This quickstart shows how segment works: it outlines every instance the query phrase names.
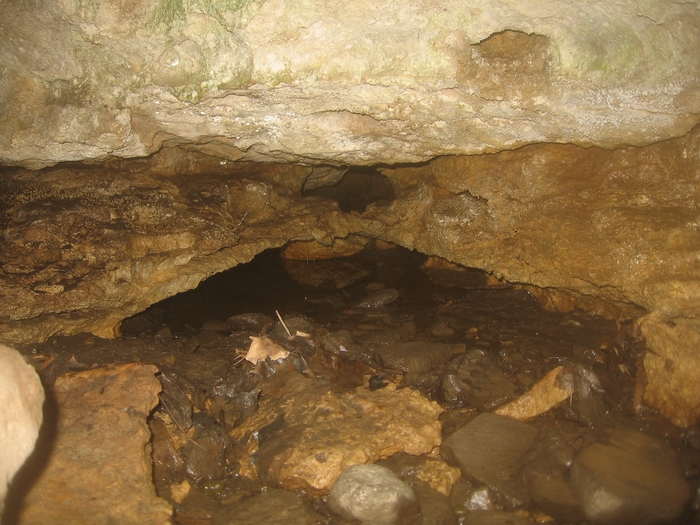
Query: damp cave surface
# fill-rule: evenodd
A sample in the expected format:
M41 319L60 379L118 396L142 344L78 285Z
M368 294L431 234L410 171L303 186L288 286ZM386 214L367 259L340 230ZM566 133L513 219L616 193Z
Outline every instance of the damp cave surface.
M350 392L357 388L382 389L389 385L416 390L446 409L440 418L445 438L476 417L520 396L557 365L569 367L577 393L528 424L540 429L549 429L564 442L579 439L586 431L612 428L639 431L664 439L688 461L683 474L689 479L696 475L692 434L671 427L653 413L635 406L636 365L646 349L629 328L580 310L566 313L546 311L522 286L494 281L477 269L431 269L423 255L400 248L379 249L372 242L362 252L342 260L344 271L354 271L356 281L338 290L330 276L324 280L323 273L337 271L336 261L284 261L279 250L264 251L251 262L211 277L193 290L174 296L123 322L120 339L106 340L87 334L52 338L43 344L24 347L48 386L61 374L110 363L135 362L152 363L158 368L163 389L161 403L150 418L156 492L174 506L174 523L259 523L253 518L227 521L238 504L254 506L264 487L285 486L264 476L254 480L243 474L241 443L230 437L270 399L281 394L292 376L327 382L330 392ZM514 510L500 491L508 492L512 479L501 488L464 476L448 500L457 520L463 520L477 491L488 488L491 509ZM243 359L251 344L251 336L268 338L290 352L288 358L254 365ZM330 510L323 496L302 490L300 509L318 523L346 523ZM280 417L254 433L263 448L254 461L266 465L264 442L285 441L288 424ZM452 350L426 367L423 354L409 358L395 353L417 342ZM534 516L553 511L535 497L519 507ZM304 285L291 276L320 275L321 286ZM412 484L410 471L396 466L406 459L384 460ZM189 486L186 497L174 497L173 486ZM287 337L286 330L307 333L309 337ZM278 322L276 311L286 321L286 329ZM172 436L179 433L189 436L189 441ZM552 523L570 523L556 516ZM589 523L577 514L576 523Z

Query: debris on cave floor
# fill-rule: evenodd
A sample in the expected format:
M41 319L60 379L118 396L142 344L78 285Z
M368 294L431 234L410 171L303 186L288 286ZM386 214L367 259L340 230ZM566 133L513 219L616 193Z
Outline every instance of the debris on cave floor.
M108 341L87 334L56 338L23 349L58 400L66 381L131 365L147 371L160 382L160 402L148 419L155 494L172 506L174 524L189 525L308 523L343 525L354 517L364 523L408 524L523 523L665 523L692 518L695 504L690 498L700 485L700 430L675 428L639 403L642 377L636 368L645 346L628 327L578 310L565 314L546 311L524 289L470 272L449 285L451 267L432 264L422 272L415 257L384 250L373 261L366 251L343 261L346 268L358 265L358 281L343 288L309 288L289 280L277 254L262 254L266 264L242 269L239 281L206 283L199 289L164 302L123 323L123 338ZM76 434L58 433L54 450L85 450L106 460L130 461L125 454ZM81 470L81 495L64 494L64 501L77 507L91 490L108 508L118 496L97 494L100 471ZM94 405L87 401L59 414L57 428L64 428L68 414L93 430L106 426ZM130 400L116 400L110 406L145 423L147 410L131 408ZM347 471L352 465L378 465L378 470ZM334 489L337 479L347 479L342 488ZM132 450L146 451L142 440ZM439 270L439 282L427 278ZM373 496L384 494L385 506Z

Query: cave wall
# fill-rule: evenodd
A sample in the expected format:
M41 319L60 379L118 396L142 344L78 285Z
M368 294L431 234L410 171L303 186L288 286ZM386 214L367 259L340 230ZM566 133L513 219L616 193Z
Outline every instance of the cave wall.
M697 421L700 392L697 379L700 290L700 211L696 203L700 181L700 126L683 137L648 146L611 150L552 144L533 145L492 155L441 157L423 165L380 168L394 188L395 200L370 204L363 213L342 211L339 204L318 196L303 196L304 183L319 169L286 164L222 163L220 159L181 149L165 150L147 160L122 161L100 166L71 165L38 171L7 169L1 179L3 237L0 246L0 290L4 297L0 309L0 341L16 344L42 340L52 335L89 331L108 338L118 335L121 320L166 297L196 286L202 279L246 261L266 248L280 246L292 240L314 240L326 246L351 234L385 240L469 266L482 268L510 281L526 283L565 294L577 305L617 318L637 317L652 350L646 357L647 399L680 425Z
M700 96L700 3L647 0L597 1L396 1L174 0L21 2L4 1L0 21L0 184L0 341L14 344L83 331L114 337L121 320L216 273L249 260L260 251L294 240L314 240L326 245L352 234L386 240L544 289L556 308L575 303L613 317L637 317L651 349L644 362L648 377L646 399L680 426L694 423L700 414L699 362L698 200ZM370 205L364 213L346 213L319 197L302 197L305 180L318 181L346 165L375 165L390 179L396 198L391 203Z

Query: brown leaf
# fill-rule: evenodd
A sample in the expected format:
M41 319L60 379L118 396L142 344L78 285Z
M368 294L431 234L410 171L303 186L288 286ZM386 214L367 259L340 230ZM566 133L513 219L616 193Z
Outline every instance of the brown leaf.
M285 358L289 355L289 352L279 345L266 337L249 336L252 341L249 349L245 357L245 359L253 364L257 364L262 361L265 361L268 357L272 360L279 360Z

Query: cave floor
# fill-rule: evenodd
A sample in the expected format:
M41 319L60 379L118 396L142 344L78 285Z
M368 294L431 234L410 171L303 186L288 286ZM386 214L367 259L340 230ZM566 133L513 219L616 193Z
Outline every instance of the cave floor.
M366 250L348 259L344 268L359 280L339 290L330 284L338 270L324 262L283 262L278 251L265 251L252 262L211 278L192 291L175 296L122 323L122 338L106 340L88 334L54 337L42 344L27 345L20 350L31 359L49 389L60 375L115 363L149 363L157 367L163 388L161 402L149 417L156 493L173 505L175 524L277 523L281 512L270 499L278 493L289 523L346 523L328 508L326 491L303 487L281 474L249 474L295 454L280 450L281 445L262 446L287 432L291 441L300 436L289 413L269 417L270 423L253 431L256 448L251 449L251 433L236 433L265 408L278 410L273 401L290 394L289 385L301 378L341 397L363 387L369 393L389 388L415 390L444 409L438 418L445 438L480 415L522 396L551 370L562 365L574 395L526 423L559 443L591 440L591 434L608 428L642 432L668 442L680 459L684 477L694 489L700 470L698 429L677 429L640 403L643 377L636 368L646 349L630 324L620 324L583 311L563 313L547 311L521 286L496 282L477 270L421 269L424 257L404 250ZM518 511L519 519L551 523L586 522L575 503L555 501L528 482L526 462L523 458L513 479L500 483L475 474L450 479L449 466L426 482L433 492L418 491L424 523L463 523L474 511ZM290 353L284 359L254 364L244 359L254 335ZM419 469L400 452L390 459L379 451L376 457L411 485L422 485L415 475ZM306 274L332 274L318 287L300 284ZM515 477L529 495L521 501L510 493ZM372 449L372 441L386 438L367 435L362 447ZM572 458L583 445L566 445ZM341 444L347 455L360 443ZM435 454L424 453L422 461L438 461ZM565 480L567 464L558 470ZM295 501L283 503L292 493Z

